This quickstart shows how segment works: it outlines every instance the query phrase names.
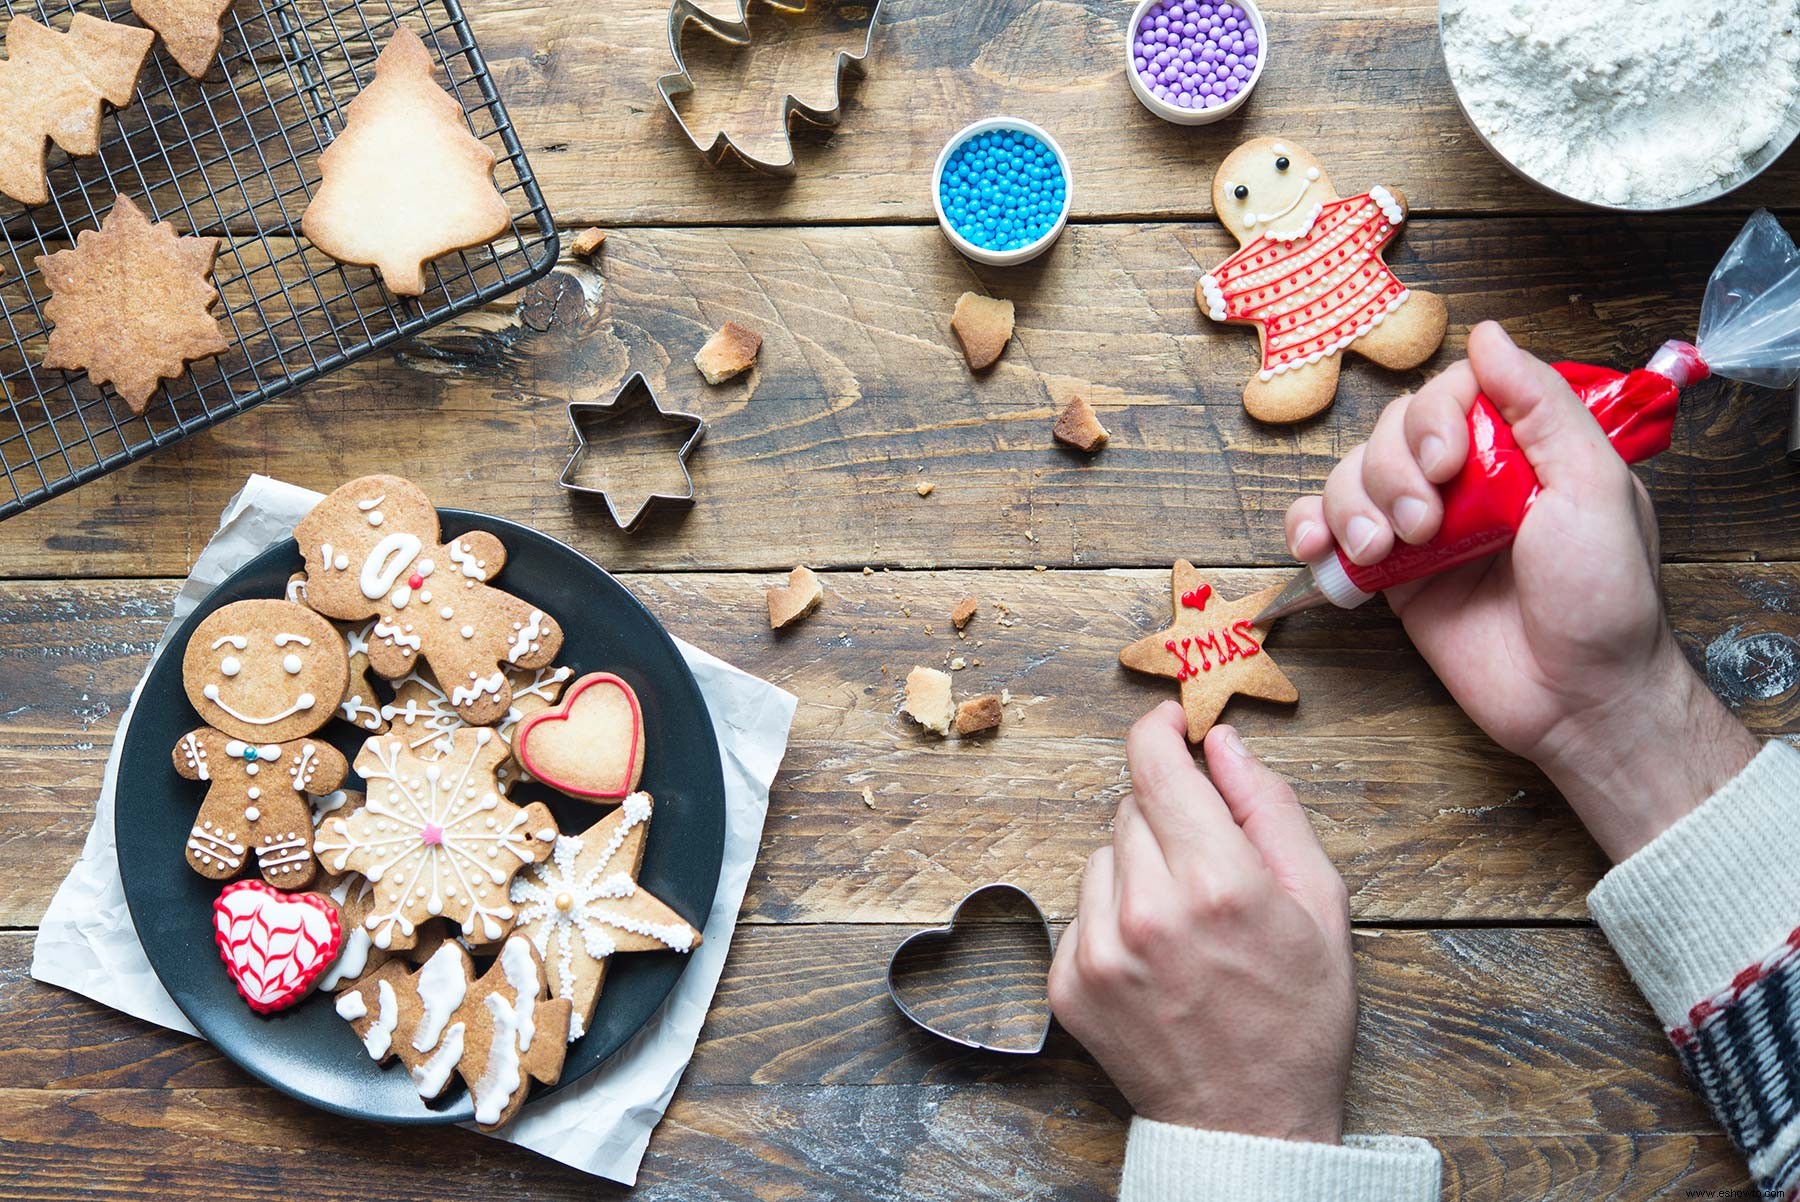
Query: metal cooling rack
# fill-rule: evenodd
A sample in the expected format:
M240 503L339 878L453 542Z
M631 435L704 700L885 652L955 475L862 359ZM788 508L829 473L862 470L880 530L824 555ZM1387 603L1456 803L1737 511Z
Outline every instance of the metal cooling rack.
M189 79L157 42L146 61L134 102L103 117L100 153L72 160L52 146L49 202L29 209L0 196L7 246L0 258L0 311L11 346L0 346L0 520L27 509L381 348L523 286L551 270L559 248L551 217L457 0L238 0L227 18L219 60L201 82ZM299 218L319 182L318 155L344 126L344 107L372 77L375 57L401 23L415 30L439 61L438 81L460 102L472 133L497 153L496 183L514 213L511 231L490 245L443 257L428 267L426 295L411 300L392 295L371 269L340 265L298 236ZM41 367L48 330L41 306L49 297L34 260L100 224L118 192L130 195L158 220L172 220L181 232L222 236L214 279L222 298L215 311L236 346L165 383L141 416L81 375ZM75 10L134 25L127 0L49 1L40 9L0 2L64 31Z

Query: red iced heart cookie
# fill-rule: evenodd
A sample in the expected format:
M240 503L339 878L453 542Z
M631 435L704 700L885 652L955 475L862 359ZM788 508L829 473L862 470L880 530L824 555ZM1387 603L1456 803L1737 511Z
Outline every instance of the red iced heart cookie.
M342 933L338 908L329 898L313 893L285 893L255 879L235 883L224 889L214 904L215 938L222 961L241 995L253 1010L266 1015L292 1005L305 996L322 973L334 962L342 945Z
M566 691L560 704L521 721L514 735L514 753L522 765L535 778L573 796L592 799L622 799L636 787L642 772L644 757L642 718L638 700L627 683L611 673L594 673L577 679Z

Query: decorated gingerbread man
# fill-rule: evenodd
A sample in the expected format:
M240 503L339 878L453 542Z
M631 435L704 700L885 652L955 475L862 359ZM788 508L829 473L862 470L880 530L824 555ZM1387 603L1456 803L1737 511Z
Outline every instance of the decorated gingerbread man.
M1243 393L1249 415L1267 422L1297 422L1330 406L1338 386L1342 353L1348 349L1392 370L1417 368L1440 347L1448 322L1441 297L1408 289L1386 265L1381 252L1397 235L1407 213L1403 194L1379 185L1358 196L1340 198L1318 161L1303 149L1276 139L1258 139L1242 145L1223 162L1213 183L1213 203L1222 223L1239 239L1241 250L1203 277L1195 292L1201 308L1215 321L1255 325L1263 342L1261 369Z
M340 786L349 768L343 756L331 744L308 737L331 718L347 681L348 663L344 642L332 625L304 606L283 600L246 600L227 605L205 618L191 636L182 662L186 695L206 724L184 735L172 751L174 768L183 778L207 783L208 791L186 842L186 861L199 874L218 881L235 877L253 852L265 881L282 889L304 889L314 878L311 807L303 794L326 794Z
M348 482L319 503L295 530L307 567L306 603L325 616L346 621L374 619L367 654L371 668L386 679L400 678L426 662L465 722L483 727L501 721L511 708L512 692L508 671L548 667L562 645L560 625L537 608L487 584L504 567L505 549L496 537L478 531L441 543L437 510L418 487L399 477L376 475Z

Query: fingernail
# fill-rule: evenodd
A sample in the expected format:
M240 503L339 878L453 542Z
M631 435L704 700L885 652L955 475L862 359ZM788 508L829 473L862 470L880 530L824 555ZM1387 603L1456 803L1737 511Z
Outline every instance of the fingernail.
M1443 439L1434 434L1428 434L1421 439L1419 450L1419 459L1421 466L1428 474L1434 472L1442 463L1447 452L1447 445Z
M1403 496L1395 502L1393 513L1396 526L1403 537L1410 537L1427 518L1428 508L1424 501L1412 496Z
M1495 321L1494 325L1503 341L1510 345L1516 345L1504 326Z
M1349 520L1346 531L1346 540L1352 559L1360 561L1360 556L1364 554L1379 535L1379 528L1373 520L1363 515L1356 515Z
M1294 535L1294 546L1296 550L1305 546L1317 527L1317 522L1309 520L1304 522L1299 526Z
M1248 757L1249 753L1247 748L1234 728L1226 727L1221 737L1221 741L1227 750L1240 757Z

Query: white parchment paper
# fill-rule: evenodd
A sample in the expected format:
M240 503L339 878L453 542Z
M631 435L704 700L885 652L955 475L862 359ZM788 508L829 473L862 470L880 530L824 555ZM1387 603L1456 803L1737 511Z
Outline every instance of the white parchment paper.
M678 639L678 646L706 698L721 754L728 812L722 879L703 929L704 939L667 1002L645 1028L606 1064L586 1078L544 1101L528 1103L512 1124L494 1135L594 1175L633 1184L646 1147L689 1061L719 980L764 826L770 785L785 751L796 698ZM37 980L70 989L146 1021L190 1034L197 1034L158 982L137 939L124 899L113 836L116 781L121 750L142 686L140 678L108 757L94 821L80 858L59 888L39 928L31 970ZM320 495L258 474L227 506L217 532L198 558L174 603L173 615L150 660L159 657L174 629L211 590L250 559L286 538Z

